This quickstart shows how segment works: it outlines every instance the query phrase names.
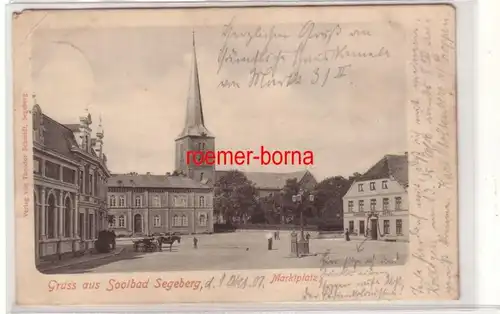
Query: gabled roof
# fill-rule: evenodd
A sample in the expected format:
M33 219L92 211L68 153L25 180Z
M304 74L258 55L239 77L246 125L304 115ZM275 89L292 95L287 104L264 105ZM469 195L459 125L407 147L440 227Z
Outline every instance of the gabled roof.
M310 172L307 170L300 171L287 173L260 172L242 172L246 175L247 179L255 183L256 187L260 189L281 189L285 186L287 179L297 179L298 183ZM216 180L217 180L229 171L217 170L216 173Z
M408 185L408 157L405 153L405 155L386 155L366 172L366 173L355 179L356 182L361 181L366 181L387 178L392 178L400 183L402 186L407 187Z
M187 177L181 176L155 175L149 174L113 174L108 180L108 187L128 187L157 188L171 188L194 189L210 189L210 187Z
M47 115L43 114L44 140L43 146L48 149L56 152L66 157L73 158L75 157L71 151L71 146L78 146L72 130L54 120Z

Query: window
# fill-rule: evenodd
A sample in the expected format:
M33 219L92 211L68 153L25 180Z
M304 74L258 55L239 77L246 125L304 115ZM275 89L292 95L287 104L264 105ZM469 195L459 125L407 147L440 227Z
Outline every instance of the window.
M402 231L402 221L401 219L397 219L396 222L396 233L397 235L401 235L403 234Z
M354 221L349 221L349 231L351 234L354 230Z
M75 171L71 169L64 167L63 170L63 182L73 184L75 184Z
M160 197L157 195L156 194L153 198L153 206L155 207L159 207L161 206Z
M385 180L383 181L382 182L382 189L387 189L387 181Z
M179 216L178 215L174 215L173 218L173 226L181 226L181 221Z
M39 159L35 158L34 157L33 163L33 167L34 173L39 174L41 173L40 164L41 163Z
M206 216L205 214L201 214L199 217L199 225L201 226L205 226L207 225L207 221Z
M397 210L401 210L402 201L401 197L396 197L395 200L395 209Z
M359 200L358 203L359 208L359 212L363 212L364 210L364 200Z
M72 219L72 213L71 202L69 198L67 198L65 202L64 209L64 235L66 238L70 238L71 237Z
M110 207L116 207L116 196L112 195L110 198L109 205L110 203Z
M363 184L358 184L358 192L363 192Z
M182 226L188 226L188 219L186 215L182 215Z
M89 184L88 193L89 195L93 195L93 175L91 174L89 174Z
M389 209L389 199L387 198L383 198L383 210L386 211Z
M187 205L187 198L184 196L174 196L174 206L177 207L186 207Z
M200 181L202 181L204 176L204 174L202 171L200 174Z
M373 190L371 191L375 190L375 182L370 182L370 190Z
M59 174L60 169L59 165L56 164L49 161L45 161L45 176L49 178L58 180L60 179Z
M120 196L119 199L119 207L125 207L125 198L124 196Z
M160 216L156 215L155 217L154 215L154 226L156 227L160 227L161 225L161 221Z
M353 205L354 207L353 202L354 201L348 201L348 212L352 212L353 210Z
M112 220L110 221L108 225L109 225L110 228L114 228L116 227L116 223L117 221L116 217L113 216ZM123 217L122 215L121 217Z
M204 196L200 196L199 199L199 207L205 207L205 200Z
M364 235L365 233L365 221L361 220L359 222L359 233L360 235Z
M56 232L56 213L57 215L55 196L52 194L50 194L47 203L46 214L47 232L47 236L50 240L50 238L55 238L57 233Z
M388 220L384 220L383 225L384 234L389 234L390 232L390 221Z
M124 228L125 226L125 218L122 214L121 216L119 216L118 224L120 228Z
M93 239L94 237L94 216L93 214L89 214L88 217L88 226L87 239Z
M135 199L135 206L138 207L142 207L142 196L136 196Z
M371 211L375 211L376 209L376 199L371 199L370 202L370 209Z
M182 164L184 161L184 145L182 144L180 144L180 150L179 148L180 154L180 160Z

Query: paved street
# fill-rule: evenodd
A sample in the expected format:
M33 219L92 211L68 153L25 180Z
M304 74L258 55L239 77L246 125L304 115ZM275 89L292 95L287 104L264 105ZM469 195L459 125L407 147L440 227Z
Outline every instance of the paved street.
M290 233L280 232L281 240L273 241L273 250L268 251L267 246L266 231L250 231L208 235L198 235L198 249L193 249L193 236L183 236L181 243L175 243L171 252L164 247L162 252L143 253L145 252L133 252L131 240L118 239L117 246L126 248L121 255L57 269L49 273L85 273L89 272L98 273L124 272L167 271L198 270L222 270L292 268L317 268L323 265L327 267L342 267L346 262L349 264L356 263L360 266L369 263L376 265L399 265L405 262L409 244L397 242L368 241L364 242L355 240L348 242L342 239L310 239L310 251L312 255L300 258L290 257Z

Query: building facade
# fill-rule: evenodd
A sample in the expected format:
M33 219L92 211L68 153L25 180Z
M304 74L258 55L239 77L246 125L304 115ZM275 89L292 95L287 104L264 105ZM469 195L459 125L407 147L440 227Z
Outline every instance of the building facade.
M215 138L205 126L201 98L195 48L193 40L193 60L189 85L185 123L184 128L175 141L175 173L162 175L129 173L113 175L107 184L109 210L111 215L110 228L114 230L117 235L128 236L136 236L169 233L191 234L196 233L213 233L213 181L215 173L214 165L196 165L192 159L189 163L186 157L188 151L215 150Z
M108 181L108 196L109 210L113 217L110 226L119 236L136 236L171 233L188 234L213 232L213 197L212 188L201 183L184 176L126 174L128 175L115 175Z
M364 174L355 180L343 198L344 214L344 229L348 229L352 236L380 240L398 240L407 241L409 237L409 229L408 222L409 216L408 193L408 156L404 155L386 155Z
M106 157L103 152L103 139L104 135L101 124L93 139L91 127L92 119L90 114L80 117L80 124L61 124L43 113L40 106L35 102L32 112L33 122L33 166L34 176L35 254L37 263L43 260L71 256L91 249L99 231L107 227L106 218L107 214L106 203L106 182L110 175L106 165Z

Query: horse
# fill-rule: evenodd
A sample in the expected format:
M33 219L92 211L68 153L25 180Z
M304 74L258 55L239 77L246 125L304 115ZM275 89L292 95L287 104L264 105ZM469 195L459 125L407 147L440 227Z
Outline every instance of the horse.
M161 252L162 244L164 243L169 245L170 247L170 251L172 251L172 245L176 242L178 242L180 245L181 237L179 236L173 235L175 236L162 236L158 238L159 245L159 249Z

